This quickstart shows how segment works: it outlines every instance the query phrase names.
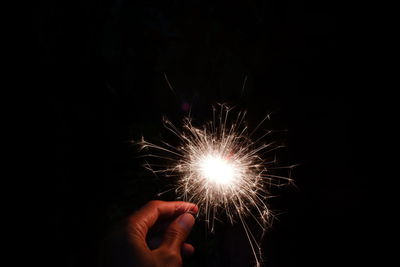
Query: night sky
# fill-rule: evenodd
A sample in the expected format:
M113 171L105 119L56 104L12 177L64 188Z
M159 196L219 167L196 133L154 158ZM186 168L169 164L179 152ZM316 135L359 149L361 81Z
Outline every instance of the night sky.
M262 242L266 266L361 266L369 247L367 215L369 208L364 206L369 194L368 179L361 170L362 163L357 155L364 140L360 121L364 119L360 106L360 95L350 91L354 84L347 79L354 74L349 26L346 22L346 6L333 1L302 0L266 1L170 1L84 0L80 1L42 1L33 8L34 60L31 72L38 89L38 110L33 131L40 133L38 160L41 171L36 183L38 204L35 220L41 223L37 230L41 266L104 266L104 255L114 231L127 215L151 199L173 200L174 196L156 197L165 183L144 169L136 147L130 143L143 135L153 142L167 137L161 121L163 115L179 125L190 105L192 115L199 124L210 119L211 105L226 103L248 111L248 126L254 126L268 113L273 114L265 128L280 131L278 137L287 147L278 154L282 164L299 164L292 172L296 187L281 188L270 206L279 215ZM215 235L206 231L203 222L199 221L189 239L198 250L185 266L252 266L253 259L240 225L219 224ZM167 85L165 74L173 87L174 93Z

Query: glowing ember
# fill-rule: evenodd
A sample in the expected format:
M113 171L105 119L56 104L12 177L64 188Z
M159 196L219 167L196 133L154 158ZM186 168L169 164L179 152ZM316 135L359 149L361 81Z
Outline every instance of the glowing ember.
M234 183L237 178L238 174L235 166L226 160L221 158L222 157L209 155L197 162L199 168L198 172L200 172L199 176L202 176L210 182L221 185L228 185Z

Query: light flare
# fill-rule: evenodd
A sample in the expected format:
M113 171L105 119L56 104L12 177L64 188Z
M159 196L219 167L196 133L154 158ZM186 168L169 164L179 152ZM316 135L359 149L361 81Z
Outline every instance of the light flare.
M226 159L224 159L219 156L208 155L201 159L195 164L199 166L198 167L199 177L203 177L205 179L209 182L214 183L217 185L226 186L231 186L236 180L240 179L239 175L240 175L239 171L236 166L230 162Z
M254 219L261 229L263 234L272 220L273 216L265 201L272 196L269 189L274 186L280 186L291 183L290 170L295 166L278 166L274 152L281 147L275 140L265 141L272 131L266 131L253 141L252 138L258 129L270 116L266 116L250 133L245 122L246 111L239 111L234 118L227 116L232 109L222 103L218 111L213 107L213 120L199 128L192 125L192 118L188 117L184 119L181 131L168 120L164 118L164 126L179 139L180 144L175 146L163 141L158 145L146 141L142 137L141 149L149 149L158 153L144 155L148 158L158 158L163 162L159 165L146 163L145 167L156 174L162 174L166 177L173 178L175 191L179 199L197 204L208 226L214 231L215 220L227 218L232 224L240 220L248 239L258 267L262 264L260 240L254 236L246 220L247 217ZM273 170L287 170L287 175L277 175Z

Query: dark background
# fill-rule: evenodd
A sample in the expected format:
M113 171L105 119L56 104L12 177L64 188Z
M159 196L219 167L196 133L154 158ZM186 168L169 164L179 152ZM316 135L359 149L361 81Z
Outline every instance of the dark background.
M272 205L279 219L267 233L262 244L267 266L358 266L366 261L370 245L368 207L364 206L367 201L369 180L361 170L362 163L358 156L363 140L361 103L363 94L353 92L354 81L353 28L348 16L348 6L334 1L191 1L93 1L43 1L33 9L34 57L31 69L37 100L33 131L41 137L36 142L40 148L35 157L41 171L35 182L35 220L40 226L34 230L38 241L35 245L42 266L103 266L102 250L112 229L131 212L156 196L163 184L142 169L137 150L129 143L143 135L154 142L164 135L160 118L165 115L177 124L187 112L184 107L190 105L194 117L200 122L209 119L212 104L223 102L248 110L248 122L253 126L271 111L273 117L266 128L287 131L282 138L287 146L281 158L286 164L299 164L293 174L297 188L283 188ZM214 235L207 233L199 221L191 240L197 249L195 256L187 262L189 266L248 266L253 262L241 227L224 225ZM175 92L168 87L164 74L169 78ZM246 78L246 87L241 89Z

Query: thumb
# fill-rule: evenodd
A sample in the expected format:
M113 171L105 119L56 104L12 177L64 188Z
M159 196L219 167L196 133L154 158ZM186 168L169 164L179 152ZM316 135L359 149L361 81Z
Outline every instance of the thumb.
M180 252L181 248L183 244L187 238L195 222L194 216L190 213L184 213L172 222L165 232L163 242L160 247L167 247L176 251Z

